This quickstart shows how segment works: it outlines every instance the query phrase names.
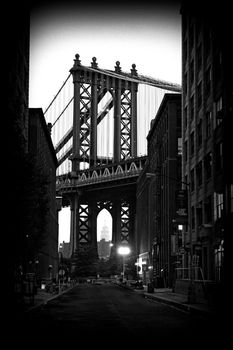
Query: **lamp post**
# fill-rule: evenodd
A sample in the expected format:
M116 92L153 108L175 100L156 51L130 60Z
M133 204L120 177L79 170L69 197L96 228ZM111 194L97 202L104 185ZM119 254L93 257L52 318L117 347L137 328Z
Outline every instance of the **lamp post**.
M192 223L191 202L191 188L190 183L178 180L175 178L170 177L166 175L161 175L160 173L156 172L154 173L146 173L146 177L155 179L156 181L156 175L166 178L169 180L174 181L178 184L182 184L186 186L188 191L188 223L189 231L190 251L190 259L189 263L190 275L190 282L188 290L188 303L195 303L196 299L195 292L193 269L192 262L193 264L193 256L192 235Z
M130 252L130 248L127 246L120 246L118 249L118 255L119 253L122 257L123 261L122 276L122 282L124 282L125 272L125 256L127 256Z

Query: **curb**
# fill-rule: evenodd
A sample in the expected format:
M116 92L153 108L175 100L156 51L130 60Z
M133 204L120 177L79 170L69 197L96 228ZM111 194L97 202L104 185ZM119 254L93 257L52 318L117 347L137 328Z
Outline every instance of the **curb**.
M38 304L31 307L26 310L25 309L25 313L29 312L35 309L44 305L45 305L52 300L57 298L62 295L74 288L76 286L71 286L73 287L67 288L67 289L63 291L58 294L52 296L47 299L44 300L39 303Z
M195 316L199 316L207 318L211 318L215 316L215 313L210 310L202 310L198 308L193 305L188 304L179 302L169 299L157 296L153 294L147 293L142 291L141 294L143 297L149 299L154 300L157 302L165 304L169 306L174 307L182 311L190 314ZM129 286L120 284L115 284L123 288L135 291L135 289Z
M176 308L189 313L193 315L196 315L206 317L210 317L210 318L214 316L214 313L210 311L206 310L203 310L199 309L196 307L187 303L187 304L182 303L174 301L169 299L163 298L153 295L151 295L147 293L143 293L143 296L146 298L151 299L156 301Z

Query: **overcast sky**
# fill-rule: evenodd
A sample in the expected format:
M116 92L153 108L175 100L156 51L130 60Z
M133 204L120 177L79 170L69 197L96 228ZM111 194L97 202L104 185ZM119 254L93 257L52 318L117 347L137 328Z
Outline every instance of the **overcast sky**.
M138 73L151 76L155 78L181 84L181 22L179 2L173 1L149 2L142 2L143 5L126 5L118 2L114 5L107 3L90 4L89 6L81 5L77 1L75 5L70 2L54 2L38 3L31 12L30 57L29 107L41 107L44 111L68 75L76 53L80 54L81 64L89 66L92 59L95 55L100 68L114 69L116 61L119 60L123 71L130 71L131 65L135 62ZM69 216L66 209L60 215L59 241L69 241Z

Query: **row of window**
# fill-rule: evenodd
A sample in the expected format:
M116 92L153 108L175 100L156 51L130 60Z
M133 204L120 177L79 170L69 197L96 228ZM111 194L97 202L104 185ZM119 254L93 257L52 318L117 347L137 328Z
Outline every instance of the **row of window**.
M195 183L198 189L203 183L203 181L207 181L211 178L212 174L212 165L213 161L211 152L209 152L204 158L202 162L202 160L196 165L195 169L193 168L190 173L190 181L191 191L195 191ZM222 143L218 143L215 147L215 171L219 171L222 169L223 163L223 145ZM203 171L203 164L204 166L204 174ZM196 180L195 182L195 178L196 176Z
M195 112L195 107L194 95L192 95L189 101L189 104L185 106L184 110L183 111L184 129L186 129L188 125L188 122L192 123L194 121L195 117L195 113L196 111L197 114L200 109L202 102L203 96L201 92L201 86L199 91L198 89L197 92L197 109ZM221 124L223 117L223 103L222 96L220 96L213 104L214 117L213 122L213 128L217 128L216 127ZM208 110L204 113L205 119L209 119L209 123L211 120L212 113L211 110ZM200 120L201 119L203 113L202 113L198 115Z
M185 98L188 94L188 86L190 90L190 91L195 89L193 88L194 82L194 61L191 61L190 65L189 80L188 77L188 72L186 72L184 76L183 87L183 92L185 96ZM206 100L210 95L211 93L211 86L212 74L211 67L208 67L205 73L204 78L204 86L205 96ZM202 99L198 100L202 95L203 82L199 81L197 85L197 89L198 103L197 105L199 109L200 108L202 103Z
M204 201L200 201L197 206L192 206L191 209L191 228L195 230L195 226L199 227L204 224L208 224L212 223L212 203L210 195L204 203Z
M210 111L206 111L204 120L201 118L199 119L197 124L196 129L192 130L189 136L189 140L184 141L184 151L183 149L184 157L184 161L187 161L188 157L188 142L189 144L189 156L192 157L195 153L195 145L197 150L198 149L202 147L203 142L203 138L207 139L211 137L212 135L212 129L217 126L221 124L222 120L222 97L220 97L217 101L215 105L216 109L215 117L215 121L213 123L212 120L212 114ZM187 126L187 114L186 116L187 111L185 107L184 114L184 126ZM220 149L218 153L222 156L222 149Z
M194 229L196 225L199 227L203 224L207 224L212 222L212 200L211 196L209 196L206 201L199 201L197 206L196 207L192 206L191 209L191 217L192 229ZM223 194L214 193L213 201L214 221L223 217Z
M203 184L203 180L207 181L211 178L212 170L212 156L211 152L205 156L204 161L200 161L196 166L196 167L191 169L190 174L190 181L191 191L194 191L195 189L195 183L197 187L199 187ZM204 175L203 172L203 163L204 165Z
M209 138L211 135L211 130L212 124L211 126L212 118L212 112L208 111L205 113L205 117L204 120L201 118L200 117L197 126L198 141L198 145L201 146L202 142L203 135L207 138ZM188 122L187 113L187 105L184 110L183 117L184 115L184 127L186 130ZM191 116L191 122L194 118L193 107L190 104Z

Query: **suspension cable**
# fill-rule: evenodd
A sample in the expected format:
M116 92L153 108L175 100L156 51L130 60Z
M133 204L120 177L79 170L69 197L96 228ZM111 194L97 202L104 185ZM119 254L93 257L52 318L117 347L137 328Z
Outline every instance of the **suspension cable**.
M63 114L73 100L74 98L73 96L68 103L59 115L52 125L52 127L53 127Z
M70 73L65 81L62 85L58 92L57 93L54 97L50 104L49 105L44 112L44 116L48 110L59 94L61 90L62 90L64 86L67 82L71 75L71 73Z

